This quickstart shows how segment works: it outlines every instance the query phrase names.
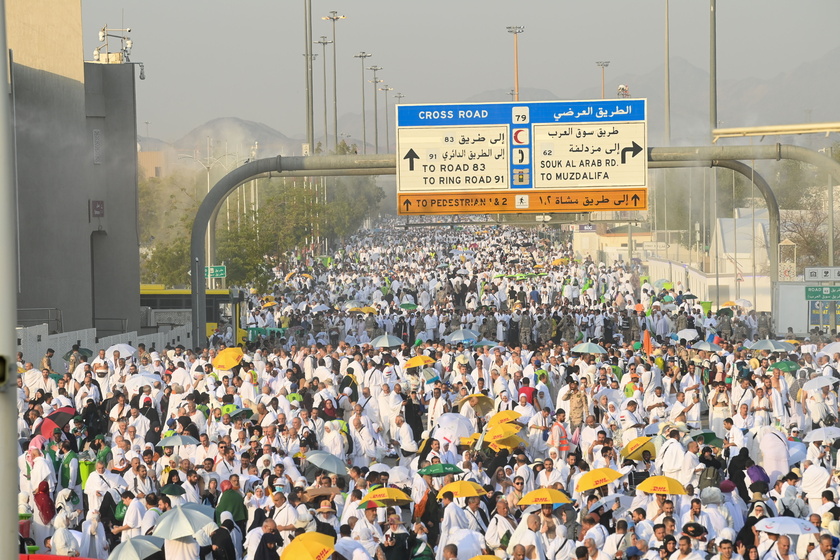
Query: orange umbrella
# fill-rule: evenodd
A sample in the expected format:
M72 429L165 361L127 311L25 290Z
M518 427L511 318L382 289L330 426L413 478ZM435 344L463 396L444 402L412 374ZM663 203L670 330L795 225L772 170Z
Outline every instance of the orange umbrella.
M406 368L421 367L425 365L433 365L437 362L432 358L425 355L418 355L406 361L404 367Z

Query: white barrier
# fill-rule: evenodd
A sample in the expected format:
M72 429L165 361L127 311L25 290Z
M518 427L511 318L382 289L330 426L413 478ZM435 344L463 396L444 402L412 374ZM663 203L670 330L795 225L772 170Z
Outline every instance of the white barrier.
M28 327L20 327L16 329L17 351L22 352L24 361L31 362L37 367L49 348L55 349L55 355L52 360L53 369L58 372L66 372L67 364L62 358L75 344L93 351L95 356L99 349L105 349L117 343L126 343L136 348L138 344L145 343L147 350L154 348L160 352L168 345L173 347L181 344L188 348L193 346L190 341L191 324L180 326L170 330L141 336L135 331L96 339L96 329L87 329L53 334L49 334L47 323Z

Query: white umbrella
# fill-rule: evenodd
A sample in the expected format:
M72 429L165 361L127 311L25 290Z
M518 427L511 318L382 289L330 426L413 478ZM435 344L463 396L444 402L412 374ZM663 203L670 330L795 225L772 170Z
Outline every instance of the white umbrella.
M796 441L788 441L789 455L788 464L792 466L806 459L807 455L807 444Z
M318 467L329 472L339 475L347 475L348 473L347 467L341 459L331 454L324 451L319 451L311 451L306 454L306 460Z
M834 353L840 352L840 342L835 342L827 345L823 347L820 351L832 357Z
M571 351L576 353L593 354L605 354L608 352L603 347L597 344L589 342L584 342L586 343L581 343L573 347Z
M453 413L447 413L440 416L437 420L435 428L432 431L432 437L453 442L462 437L469 437L474 433L473 428L470 422L466 417Z
M840 379L835 378L830 376L820 376L806 382L802 387L803 390L810 391L817 391L825 387L830 386L840 381Z
M450 334L447 340L451 343L456 342L461 342L469 340L474 341L480 339L480 333L470 329L459 329Z
M165 539L153 536L136 536L116 546L109 556L108 560L143 560L162 550Z
M392 468L390 471L389 480L389 484L400 486L411 483L412 477L410 470L404 466L398 466Z
M312 309L312 312L316 312L315 313L327 311L331 309L330 307L324 304L319 304Z
M775 340L766 339L758 341L751 346L749 350L768 350L772 352L786 352L790 351L794 348L791 344Z
M125 388L129 393L138 392L142 386L147 386L153 387L156 382L162 382L160 378L156 376L145 374L137 374L129 376L129 377L125 384Z
M746 299L740 298L742 299L739 299L735 300L736 305L739 307L745 308L749 308L753 307L753 306L752 302Z
M803 441L807 442L820 441L831 441L840 438L840 428L831 426L813 430L806 435Z
M800 518L786 517L772 517L763 519L754 525L756 530L780 535L786 535L795 534L799 535L806 534L817 534L821 531L810 522Z
M692 349L699 350L709 351L714 352L722 351L722 347L716 344L705 341L702 341L692 344Z
M125 343L119 343L111 346L107 349L105 353L107 358L113 361L113 355L114 351L118 351L121 358L125 358L128 362L131 356L136 352L135 348ZM114 364L115 366L118 364Z
M590 514L601 506L605 506L610 510L617 499L620 505L618 511L625 510L630 508L635 498L634 497L623 494L614 493L598 500L589 510Z
M386 464L380 463L375 463L369 466L369 471L380 473L380 474L385 473L390 475L391 469ZM391 483L389 475L389 484Z
M194 438L187 435L177 434L161 439L158 444L160 447L164 447L184 445L198 445L200 442Z
M215 522L213 518L208 516L201 512L194 509L176 506L159 517L158 522L152 536L173 540L188 537L192 537L201 529L207 525Z
M699 336L698 332L694 329L687 328L689 329L683 329L676 333L679 340L680 339L684 339L687 341L691 341L696 340Z
M403 340L397 337L390 335L383 335L376 338L371 341L371 346L375 348L386 348L401 346L404 342Z

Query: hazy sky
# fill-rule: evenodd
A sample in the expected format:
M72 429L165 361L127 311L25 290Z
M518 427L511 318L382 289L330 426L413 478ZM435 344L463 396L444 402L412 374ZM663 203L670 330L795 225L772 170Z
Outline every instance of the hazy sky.
M313 38L332 35L331 23L320 19L334 9L347 18L336 23L338 58L338 115L361 112L361 62L352 56L362 50L374 54L364 62L381 66L384 83L405 95L404 103L458 102L486 90L513 88L513 38L504 28L511 25L526 26L519 38L520 88L543 88L565 98L586 87L600 86L600 71L594 62L608 59L607 96L613 95L623 76L649 72L664 63L664 0L424 0L313 0ZM211 118L230 116L262 122L294 137L304 135L304 0L84 0L85 59L91 59L100 27L132 27L132 61L145 63L146 80L137 82L138 132L145 136L145 121L150 121L149 135L172 142ZM766 78L783 74L840 46L837 24L840 20L840 3L836 0L718 0L718 80L746 77ZM707 71L709 57L709 2L705 0L674 0L670 3L671 57L681 57ZM315 127L319 130L323 94L321 45L315 45ZM329 99L332 103L332 54L328 45ZM366 83L367 109L371 111L373 85Z

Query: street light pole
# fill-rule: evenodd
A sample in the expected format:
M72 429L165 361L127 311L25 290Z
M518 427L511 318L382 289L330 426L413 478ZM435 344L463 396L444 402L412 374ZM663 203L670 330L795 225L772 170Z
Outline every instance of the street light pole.
M665 0L665 65L664 70L665 92L664 98L665 120L664 124L665 128L665 146L670 146L671 139L670 106L670 71L669 20L669 0Z
M610 61L596 61L596 65L601 68L601 98L605 100L605 69L610 63Z
M524 26L508 26L506 28L508 32L513 34L514 38L514 101L519 101L519 84L518 61L518 34L524 32Z
M353 56L361 60L362 80L361 85L362 83L362 114L363 148L363 153L366 154L366 127L365 104L365 85L366 81L365 76L365 59L373 55L363 51Z
M382 69L382 67L377 66L368 67L373 73L373 79L369 81L373 84L374 102L374 135L375 153L378 154L379 146L378 114L377 89L377 84L382 82L382 80L377 79L376 73Z
M322 46L323 69L324 107L324 151L326 152L328 148L327 101L327 75L326 68L327 64L326 49L327 44L333 43L333 41L329 41L326 36L321 36L319 41L314 42ZM337 141L335 146L337 149Z
M305 86L307 119L306 123L307 143L309 144L310 154L313 147L314 140L313 91L313 86L312 25L312 19L311 0L304 0L305 54Z
M390 148L389 133L389 119L388 115L389 111L388 100L388 91L394 90L386 84L381 88L378 89L385 92L385 119L386 131L386 152L387 154Z
M345 19L347 16L338 15L337 11L330 11L330 15L322 18L324 20L328 20L332 22L332 34L333 56L333 99L334 143L337 150L338 144L337 113L337 68L336 45L336 29L335 24L337 20ZM324 62L326 65L326 60Z

